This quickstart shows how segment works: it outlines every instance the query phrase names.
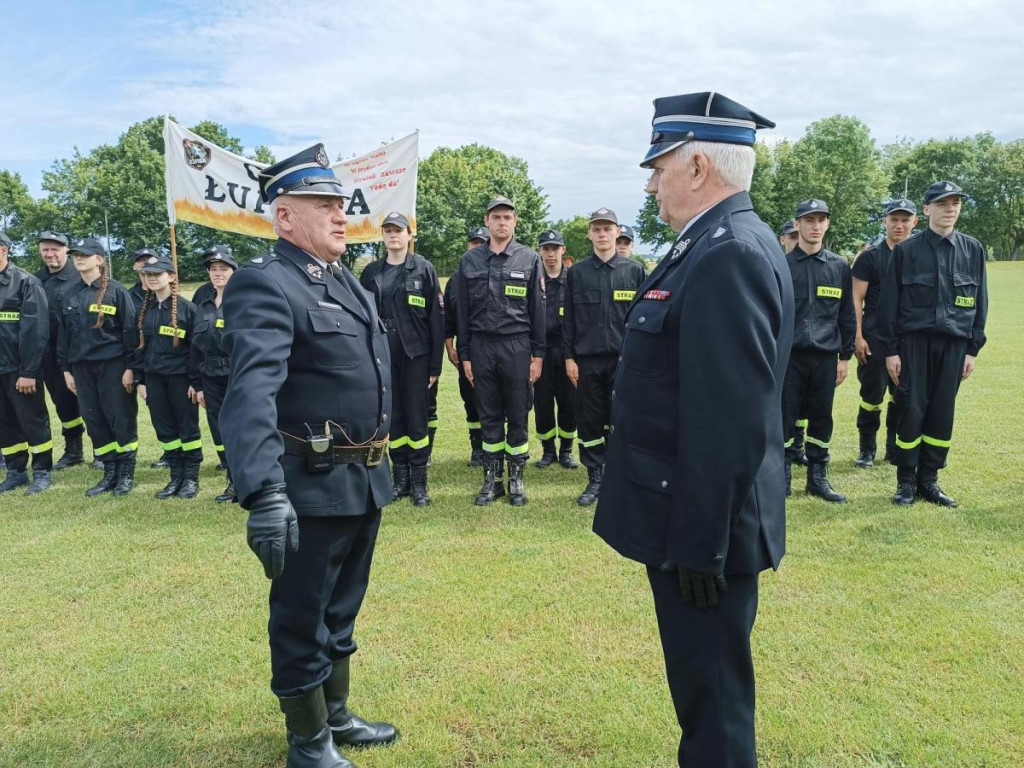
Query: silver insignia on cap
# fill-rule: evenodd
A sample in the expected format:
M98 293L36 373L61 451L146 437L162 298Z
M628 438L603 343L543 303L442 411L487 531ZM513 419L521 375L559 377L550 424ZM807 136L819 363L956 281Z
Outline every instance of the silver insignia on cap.
M148 257L147 262L148 264L152 264L156 263L159 259L155 256L153 256L149 258Z
M322 144L318 146L318 148L315 157L316 162L321 166L325 168L329 166L329 160Z
M810 206L812 208L816 208L819 206L818 205L817 201L811 201Z
M944 186L944 190L947 191L952 191L953 188L951 184L947 183Z

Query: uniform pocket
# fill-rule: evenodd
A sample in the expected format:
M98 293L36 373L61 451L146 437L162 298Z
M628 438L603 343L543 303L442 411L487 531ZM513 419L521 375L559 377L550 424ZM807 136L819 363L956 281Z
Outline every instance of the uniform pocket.
M639 547L649 551L663 551L671 514L671 498L676 468L674 458L629 444L626 450L626 476L634 503L633 523L629 527L631 542Z
M934 303L936 290L936 274L908 274L904 273L901 278L902 289L910 306L917 307L928 307Z
M971 274L961 273L954 273L953 278L953 284L954 288L952 300L955 307L967 309L975 309L978 290L980 284L980 280Z
M312 347L311 353L323 368L343 369L356 367L362 351L359 346L360 322L346 312L321 309L307 309L313 332L310 342Z
M627 329L622 348L622 362L629 371L641 376L654 377L663 374L667 368L668 352L663 332L669 305L658 302L644 302L637 305L628 317L626 324Z

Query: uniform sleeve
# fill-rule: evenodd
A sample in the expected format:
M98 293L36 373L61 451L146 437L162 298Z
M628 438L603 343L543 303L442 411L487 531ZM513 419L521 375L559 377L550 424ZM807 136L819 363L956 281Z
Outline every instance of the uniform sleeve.
M987 274L984 250L979 247L980 272L981 278L978 293L977 303L970 341L967 346L967 355L977 356L986 341L985 329L987 317L988 304L987 287Z
M873 264L876 251L873 247L864 251L856 257L851 267L852 277L869 283L872 282L874 269Z
M57 316L57 333L56 354L58 367L61 372L70 372L69 354L70 344L70 330L67 325L69 317L62 312ZM66 302L68 297L64 297Z
M294 321L288 301L277 282L262 269L246 268L234 275L226 288L223 304L227 341L231 351L231 371L228 389L221 412L221 426L226 455L231 457L232 473L239 498L245 508L253 494L268 486L285 483L280 460L284 450L283 441L277 430L277 395L287 376L289 359L294 336Z
M900 294L900 284L904 247L902 243L894 247L888 264L881 277L881 286L876 318L875 337L881 348L879 352L886 357L898 354L898 339L896 334Z
M139 366L138 360L140 353L138 349L138 337L136 325L137 319L137 308L133 297L125 288L117 292L118 303L118 312L122 319L122 343L125 355L126 367L134 369Z
M573 267L567 270L563 301L564 310L562 326L562 349L564 359L575 359L575 340L576 334L574 318L573 293Z
M456 333L458 341L457 348L460 362L470 361L471 333L470 329L468 284L460 266L454 277L456 283L455 287L456 305Z
M454 339L456 335L456 315L454 305L452 299L455 282L454 274L448 281L445 287L443 296L444 312L444 339Z
M198 364L198 356L193 356L193 352L196 348L195 341L195 330L199 323L199 314L197 306L192 304L190 310L186 337L189 341L189 354L187 372L188 379L191 386L198 391L202 389L202 376Z
M193 382L193 372L197 372L200 384L197 386L193 384L197 390L202 390L201 378L202 379L201 363L203 356L199 344L203 331L191 336L191 340L189 353L188 368L190 382Z
M45 292L38 280L31 278L26 280L22 289L23 293L19 322L19 351L20 365L19 376L34 379L39 378L43 357L49 340L50 330L50 320L48 304Z
M442 364L444 349L444 343L445 319L439 279L433 266L427 261L429 282L427 297L430 302L429 324L430 328L430 376L440 376L442 369Z
M779 415L779 391L774 372L784 312L782 291L768 258L753 246L735 241L710 249L692 270L679 321L677 464L666 549L668 560L683 568L702 573L724 573L732 523L738 519L763 463L772 419Z
M543 270L539 257L534 255L533 278L528 297L529 305L528 309L531 323L531 356L543 358L545 354L546 342L546 320L545 297L541 278Z
M840 301L838 322L841 342L840 360L849 360L853 355L855 348L857 324L854 308L851 271L850 267L846 263L841 264L842 295Z

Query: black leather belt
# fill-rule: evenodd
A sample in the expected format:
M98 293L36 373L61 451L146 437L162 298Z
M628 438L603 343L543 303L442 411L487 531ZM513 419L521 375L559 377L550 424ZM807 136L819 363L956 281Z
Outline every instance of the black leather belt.
M335 463L363 464L370 467L380 465L389 441L387 437L361 445L333 446L333 454ZM279 430L284 442L285 451L287 454L305 458L314 450L310 441L299 438Z

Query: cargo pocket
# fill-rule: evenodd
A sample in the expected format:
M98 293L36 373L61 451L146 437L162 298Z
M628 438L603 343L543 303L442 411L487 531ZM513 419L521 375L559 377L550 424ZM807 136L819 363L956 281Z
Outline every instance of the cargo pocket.
M631 543L647 551L663 551L671 517L671 506L676 468L674 459L630 444L626 450L626 475L634 504L631 514L632 522L628 527Z

